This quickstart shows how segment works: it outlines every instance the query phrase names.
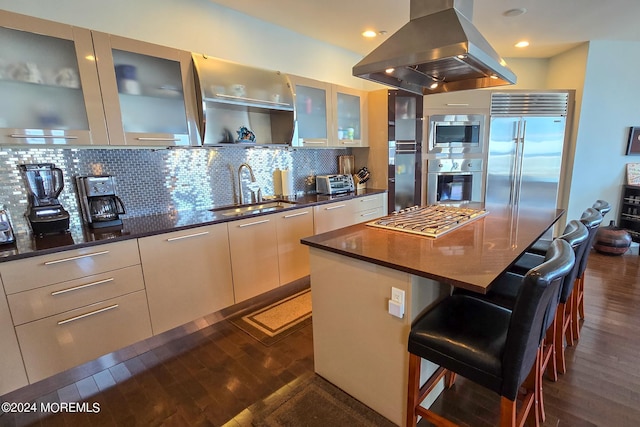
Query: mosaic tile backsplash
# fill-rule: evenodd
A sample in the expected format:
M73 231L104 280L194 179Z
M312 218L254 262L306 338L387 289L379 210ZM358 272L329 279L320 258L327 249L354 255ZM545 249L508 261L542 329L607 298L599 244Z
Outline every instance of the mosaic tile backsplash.
M124 204L127 216L141 216L172 211L201 210L234 203L237 191L238 167L243 163L248 163L252 168L257 182L251 184L247 170L242 172L243 193L249 194L249 187L260 188L263 195L274 195L272 174L275 169L289 169L292 173L295 193L305 191L305 177L314 175L338 173L338 155L351 154L348 150L298 150L287 148L267 148L222 147L218 148L181 148L154 150L148 149L0 148L0 202L10 213L15 232L29 232L29 226L24 216L28 204L27 193L23 179L17 165L32 163L53 163L64 172L64 188L59 198L62 205L71 215L71 227L82 224L74 177L82 175L111 175L116 177L117 192Z

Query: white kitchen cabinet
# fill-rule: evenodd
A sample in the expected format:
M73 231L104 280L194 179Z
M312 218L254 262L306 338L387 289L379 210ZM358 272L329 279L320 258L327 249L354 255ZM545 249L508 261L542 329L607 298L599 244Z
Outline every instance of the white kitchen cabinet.
M491 102L491 91L487 90L478 89L472 90L434 94L424 97L424 110L444 110L451 111L451 114L456 114L455 111L460 111L460 114L465 114L465 110L472 109L489 109Z
M296 133L292 142L292 146L311 148L323 148L329 146L329 141L332 136L331 91L331 85L327 83L301 77L289 75L293 87L295 100L296 118Z
M0 10L0 94L0 144L16 145L108 145L108 138L91 35L89 30Z
M178 146L199 145L193 68L190 52L183 51L0 10L0 91L0 144L36 145L47 144L55 145Z
M365 222L387 215L387 192L368 195L331 203L314 206L314 230L315 234L319 234L358 223Z
M387 193L380 193L371 195L359 197L352 200L354 213L354 223L367 222L380 217L387 215Z
M275 214L276 222L278 258L280 285L284 285L309 275L309 260L308 247L300 243L300 239L313 235L313 209L309 206L308 208L298 209Z
M235 302L238 303L278 287L280 282L279 277L278 253L275 215L266 215L247 219L228 222L230 248Z
M150 146L187 146L200 144L196 122L197 117L193 65L189 52L93 31L92 36L97 57L100 59L97 64L110 142L111 145Z
M127 346L151 336L151 327L137 244L136 240L122 241L0 263L0 274L5 285L5 290L28 379L32 383Z
M123 241L87 247L0 263L0 274L3 280L7 295L48 285L80 278L117 269L140 264L140 260L138 252L138 246L136 240L127 240Z
M366 138L367 98L366 92L342 86L332 85L332 108L334 133L334 137L329 140L329 146L344 148L369 146Z
M207 226L147 237L139 239L140 254L143 268L152 326L154 334L158 334L234 304L234 299L227 229L227 223Z
M314 206L314 234L319 234L354 224L355 206L352 199L348 199L342 201Z
M2 357L0 357L0 396L4 394L28 384L27 378L10 313L2 284L0 280L0 341L2 344Z
M359 147L367 146L366 137L366 114L367 109L366 92L311 79L289 75L295 93L296 123L296 133L293 139L292 145L297 147L314 148L338 147L342 148Z
M16 330L30 384L60 372L150 337L151 333L145 290L141 290L121 296L17 326Z

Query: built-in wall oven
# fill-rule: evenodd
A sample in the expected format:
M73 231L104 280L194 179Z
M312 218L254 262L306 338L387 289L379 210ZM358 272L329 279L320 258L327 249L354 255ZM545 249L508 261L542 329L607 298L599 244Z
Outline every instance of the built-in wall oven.
M427 191L427 205L439 203L483 202L483 160L480 158L442 158L440 159L429 159L427 162L427 177L426 181Z
M481 154L483 151L485 135L485 115L481 114L434 114L429 117L428 154Z

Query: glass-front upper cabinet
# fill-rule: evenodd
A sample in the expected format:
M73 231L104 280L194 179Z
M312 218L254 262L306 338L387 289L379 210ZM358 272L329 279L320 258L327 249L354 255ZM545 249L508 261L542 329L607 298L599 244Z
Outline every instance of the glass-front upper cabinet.
M329 146L332 135L331 94L331 84L295 76L289 76L294 89L296 112L296 134L293 139L292 145L299 147L320 148Z
M201 120L199 125L204 138L203 143L207 145L226 144L230 143L290 145L294 129L294 116L293 93L288 78L279 72L252 67L200 54L192 54L196 70L198 94L202 102L197 102L197 106L203 109L198 111L198 116Z
M337 133L331 145L339 147L359 147L366 146L364 118L366 115L366 93L358 90L334 85L332 91L333 97L332 101L334 106L333 110L335 127Z
M102 95L110 143L112 145L149 146L179 146L200 145L196 122L195 99L195 88L193 78L193 71L190 53L170 48L93 31L92 33L95 51L98 59L98 73L102 89Z
M92 42L89 30L0 10L0 132L0 143L37 145L46 144L92 145L108 145L108 139Z

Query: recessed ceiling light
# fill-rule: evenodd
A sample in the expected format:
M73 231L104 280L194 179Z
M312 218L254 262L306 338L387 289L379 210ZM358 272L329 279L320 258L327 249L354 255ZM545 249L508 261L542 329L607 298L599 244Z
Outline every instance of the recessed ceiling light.
M388 74L389 74L393 73L395 69L393 68L389 68L384 71Z
M362 36L368 38L372 38L377 36L379 34L375 31L371 30L367 30L363 32L362 31Z
M514 9L505 10L507 11L503 12L503 16L508 17L516 17L524 14L528 11L527 10L526 8L512 8Z
M529 46L529 42L524 40L515 44L515 47L520 48L528 47Z

